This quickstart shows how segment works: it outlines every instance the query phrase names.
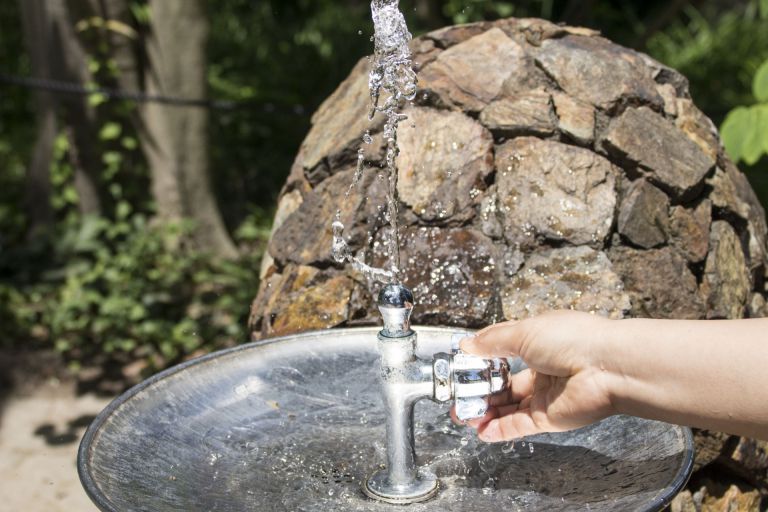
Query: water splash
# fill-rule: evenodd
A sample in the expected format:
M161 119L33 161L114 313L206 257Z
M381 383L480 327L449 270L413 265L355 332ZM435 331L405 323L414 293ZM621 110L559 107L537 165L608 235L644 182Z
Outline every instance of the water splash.
M381 282L395 282L399 280L400 267L399 228L399 201L397 188L398 172L396 160L398 155L397 132L399 124L408 117L400 112L405 102L413 100L417 90L417 78L414 70L409 44L412 38L403 15L399 8L399 0L372 0L371 8L375 31L375 49L369 83L372 107L368 119L373 119L378 112L386 117L383 134L386 145L385 167L387 175L387 205L385 217L390 226L386 238L389 256L388 269L378 269L365 264L361 259L354 256L343 237L344 226L340 219L340 212L337 212L333 227L333 256L338 263L349 262L370 279ZM363 176L365 164L363 148L358 151L357 169L347 197ZM365 144L373 143L369 132L362 138Z

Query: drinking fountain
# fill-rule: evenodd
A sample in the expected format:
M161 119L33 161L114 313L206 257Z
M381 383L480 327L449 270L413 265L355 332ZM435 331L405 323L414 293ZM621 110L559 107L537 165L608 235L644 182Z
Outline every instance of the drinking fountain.
M374 512L400 510L407 503L409 511L574 510L661 511L685 484L693 466L693 440L688 428L628 416L617 416L572 432L540 435L515 442L481 444L471 429L452 422L449 402L453 402L458 416L470 417L484 414L486 396L506 386L507 375L523 368L520 360L486 360L455 351L457 340L472 333L461 329L410 326L413 295L401 285L388 285L378 296L385 327L335 329L269 339L204 356L160 373L118 397L92 422L80 445L77 468L87 494L105 512L152 511L353 511Z

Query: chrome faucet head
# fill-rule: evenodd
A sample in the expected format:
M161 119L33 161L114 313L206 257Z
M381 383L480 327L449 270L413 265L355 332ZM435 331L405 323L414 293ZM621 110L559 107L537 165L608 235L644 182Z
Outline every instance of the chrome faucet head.
M378 296L377 304L383 318L384 326L382 334L387 337L394 338L410 336L413 332L410 326L410 319L414 304L414 298L411 290L401 284L396 284L390 283L383 287Z

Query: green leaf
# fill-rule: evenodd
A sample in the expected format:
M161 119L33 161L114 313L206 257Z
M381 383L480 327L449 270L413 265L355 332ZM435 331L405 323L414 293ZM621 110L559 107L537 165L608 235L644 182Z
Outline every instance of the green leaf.
M105 141L109 141L117 139L121 135L122 131L122 127L118 123L112 122L107 122L102 128L99 135L100 139Z
M756 99L760 102L768 102L768 59L759 67L754 79L753 86L753 93Z
M756 128L756 133L762 144L762 150L764 154L768 155L768 104L756 106L758 113L758 118Z
M748 128L745 132L745 138L742 147L742 156L745 163L751 166L755 164L761 157L763 153L763 136L760 131L760 120L763 116L760 111L761 109L757 106L748 109L749 113L748 124Z
M760 0L759 6L760 8L760 17L763 19L768 19L768 0Z
M737 107L728 114L721 127L721 134L724 146L735 163L742 159L746 137L750 129L750 117L751 119L750 109L745 107Z

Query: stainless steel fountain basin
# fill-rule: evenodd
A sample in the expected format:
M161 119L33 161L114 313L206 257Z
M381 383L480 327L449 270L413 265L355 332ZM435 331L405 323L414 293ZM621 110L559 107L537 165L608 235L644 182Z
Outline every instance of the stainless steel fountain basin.
M361 493L361 482L385 461L384 415L378 387L377 328L324 331L274 339L219 352L170 369L133 388L110 404L91 425L81 443L77 466L86 491L101 510L113 512L142 511L226 512L265 511L393 511L401 507L371 501ZM417 404L415 421L418 462L439 476L441 489L432 501L408 506L408 511L577 510L659 511L683 488L692 468L693 448L691 432L687 428L620 415L575 432L538 436L514 443L480 444L471 430L451 424L446 406L424 401ZM449 349L454 329L419 327L419 355L426 356Z

